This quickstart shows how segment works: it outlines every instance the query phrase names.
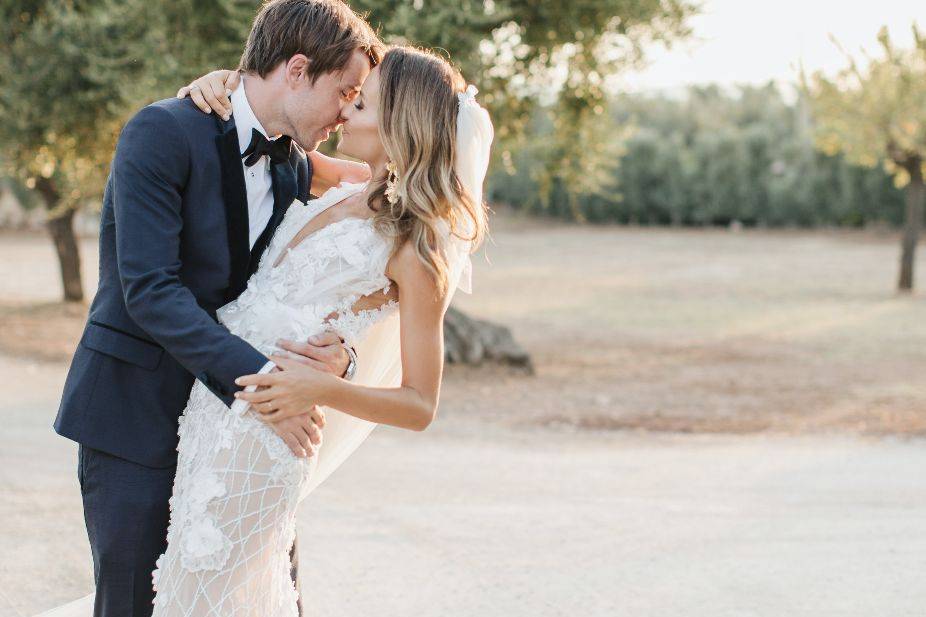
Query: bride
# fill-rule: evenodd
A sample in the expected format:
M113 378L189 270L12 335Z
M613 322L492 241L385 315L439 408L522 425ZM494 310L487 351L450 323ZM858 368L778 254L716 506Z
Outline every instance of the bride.
M481 198L493 130L487 113L474 99L475 91L448 62L428 52L402 46L390 49L367 79L356 102L344 115L340 152L366 162L373 175L364 183L337 182L357 167L313 153L318 182L333 185L319 198L290 208L242 295L218 311L219 320L285 370L240 378L239 385L247 386L230 410L197 380L180 421L177 471L173 489L167 548L153 573L155 617L297 616L297 594L289 571L297 505L353 451L379 422L421 432L436 416L443 364L443 318L456 286L469 291L469 255L483 238L487 218ZM364 357L352 382L292 361L274 344L281 339L302 339L328 329L334 330ZM306 411L290 403L308 395L325 411L324 438L315 457L298 457L258 414L280 418ZM46 615L89 615L93 604L84 599ZM235 74L219 71L199 80L205 86ZM375 298L391 299L366 309Z

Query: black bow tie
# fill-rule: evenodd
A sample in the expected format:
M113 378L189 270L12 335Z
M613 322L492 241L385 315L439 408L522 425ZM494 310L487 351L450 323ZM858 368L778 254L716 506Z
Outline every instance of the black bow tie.
M268 155L273 164L277 164L289 161L292 138L288 136L282 136L274 140L269 140L259 131L255 128L252 128L252 135L250 143L241 156L245 159L244 162L245 166L250 167L257 163L261 156Z

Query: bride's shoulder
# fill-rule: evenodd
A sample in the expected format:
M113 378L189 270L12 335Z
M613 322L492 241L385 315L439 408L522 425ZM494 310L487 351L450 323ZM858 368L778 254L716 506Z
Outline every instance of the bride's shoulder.
M386 276L396 283L400 289L412 290L416 293L421 293L433 296L437 293L438 289L434 276L423 260L413 242L406 241L395 250L386 267Z

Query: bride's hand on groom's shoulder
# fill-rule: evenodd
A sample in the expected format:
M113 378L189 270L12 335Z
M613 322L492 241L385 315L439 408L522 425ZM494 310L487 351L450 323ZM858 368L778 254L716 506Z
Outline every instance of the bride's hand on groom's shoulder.
M237 87L239 79L239 72L230 70L218 69L196 79L187 86L180 88L176 96L181 99L187 96L205 113L210 113L214 111L224 119L228 120L233 111L230 99L231 92Z

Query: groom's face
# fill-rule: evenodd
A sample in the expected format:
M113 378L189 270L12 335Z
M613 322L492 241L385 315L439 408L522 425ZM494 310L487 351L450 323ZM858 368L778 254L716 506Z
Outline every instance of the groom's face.
M290 135L301 146L308 151L314 150L336 130L343 121L343 112L357 97L370 71L370 64L365 54L357 49L343 71L327 73L318 76L314 83L304 76L300 79L293 79L284 106L288 121L292 128Z

